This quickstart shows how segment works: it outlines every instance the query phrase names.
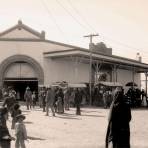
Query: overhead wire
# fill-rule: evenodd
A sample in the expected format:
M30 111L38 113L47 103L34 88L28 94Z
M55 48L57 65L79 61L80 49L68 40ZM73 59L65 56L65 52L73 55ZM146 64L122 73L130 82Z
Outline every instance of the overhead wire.
M71 0L67 0L67 1L71 7L75 12L76 13L80 16L78 17L81 17L81 21L82 19L83 21L85 24L85 25L80 22L79 19L76 18L61 2L58 1L60 0L56 0L56 1L60 7L62 7L68 14L69 15L73 18L73 21L74 19L76 23L77 22L83 29L84 30L85 28L85 31L88 31L88 27L90 31L97 32L96 30L85 18L72 3ZM102 40L108 40L108 41L119 45L123 47L125 47L132 50L136 52L139 52L142 48L139 49L134 47L121 42L111 38L105 35L103 35L99 33L99 39L101 36ZM62 35L66 35L65 34L61 29L56 20L52 14L44 1L45 0L41 0L44 6L47 10L50 15L51 15L54 22L56 26L61 33ZM142 51L143 53L148 54L148 52L144 51ZM87 28L86 26L87 24Z
M88 28L86 28L86 26L79 21L80 20L76 18L64 5L58 0L55 1L66 11L64 12L67 12L73 19L73 21L74 19L76 23L77 22L82 28L82 29L86 31L87 30L88 32Z
M45 1L44 0L40 0L40 1L45 9L47 10L47 12L50 16L50 17L55 25L56 25L56 27L59 31L61 36L63 37L64 35L66 38L67 43L68 41L68 40L66 36L65 35L65 34L57 22L54 16L50 10L49 11L49 7L47 7L47 5Z
M148 54L148 52L145 51L141 48L137 48L130 45L128 45L124 43L113 39L107 36L101 35L100 36L104 38L106 39L104 40L108 40L110 42L115 43L123 47L125 47L132 50L136 52L140 52L141 51L146 54Z
M86 19L79 11L73 4L71 1L72 0L67 0L67 1L71 7L75 12L76 13L77 13L79 17L81 17L82 20L86 23L89 28L95 32L96 32L96 29L91 25L90 25Z
M99 32L99 38L100 36L103 40L107 40L117 44L123 47L125 47L129 49L133 49L131 50L138 52L142 49L141 48L139 49L135 47L128 45L119 41L113 39L105 35L101 35ZM72 0L67 0L67 1L75 12L76 13L80 16L78 17L82 17L80 18L86 23L84 24L88 24L87 25L92 31L97 32L95 28L89 23L88 22L85 18L73 4L71 1ZM144 51L141 52L143 52L147 54L148 54L148 52Z

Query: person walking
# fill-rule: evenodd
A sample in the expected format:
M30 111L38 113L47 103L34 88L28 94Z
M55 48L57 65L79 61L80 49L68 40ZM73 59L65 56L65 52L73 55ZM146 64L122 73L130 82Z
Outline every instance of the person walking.
M22 113L22 111L20 109L20 105L19 104L15 104L13 108L11 116L12 118L12 124L11 129L14 129L15 127L16 120L16 116Z
M39 100L39 107L42 108L42 92L43 88L41 88L43 87L39 88L39 92L38 96Z
M82 99L82 95L79 89L77 88L75 91L75 100L74 98L76 109L76 115L81 115L81 112L80 107Z
M60 88L57 93L56 96L56 101L57 99L56 103L57 109L57 113L62 113L60 114L64 113L64 95L62 89Z
M54 117L55 115L54 107L55 93L53 88L48 88L46 97L45 101L46 99L46 116L50 115L49 114L49 108L51 108L52 114Z
M41 94L42 98L42 104L43 112L47 111L46 110L46 96L47 92L45 87L44 87Z
M64 106L65 110L69 110L70 102L69 104L70 93L68 87L64 92Z
M141 105L144 106L148 106L148 103L146 93L144 89L142 89L141 94L141 98L142 96L141 101Z
M0 108L0 148L11 148L11 140L12 140L14 139L10 136L9 131L7 127L6 121L8 118L8 109L4 107L2 108Z
M28 88L27 86L26 91L24 95L24 98L26 101L27 110L31 109L32 105L32 93L29 87Z
M110 108L109 118L107 131L106 136L106 141L105 148L109 148L110 144L112 147L113 148L130 148L130 128L129 123L131 119L131 111L130 106L127 101L128 100L124 97L124 93L122 89L123 88L118 87L117 86L114 98Z

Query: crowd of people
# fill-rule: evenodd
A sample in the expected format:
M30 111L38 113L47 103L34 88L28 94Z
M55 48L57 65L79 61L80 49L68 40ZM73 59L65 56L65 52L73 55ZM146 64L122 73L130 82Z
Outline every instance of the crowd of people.
M48 88L44 87L40 88L38 96L36 94L34 90L33 93L29 87L27 87L25 92L24 94L24 98L27 110L31 110L35 108L37 104L40 108L42 108L44 113L45 112L46 112L46 116L49 116L49 109L51 110L52 116L56 116L56 114L63 114L65 110L70 110L70 106L73 105L76 107L76 115L81 115L80 104L81 106L82 98L82 93L81 89L77 88L72 91L68 89L62 90L64 89L57 87L59 88L49 87ZM16 98L16 94L15 90L12 89L14 88L10 88L3 92L2 96L3 96L2 108L0 108L0 147L3 148L11 148L11 140L15 140L15 148L25 148L25 140L27 140L27 131L25 125L22 121L26 118L25 117L22 113L19 102ZM10 115L12 119L11 129L16 131L15 132L15 138L10 135L6 122L8 118L8 115ZM70 98L73 97L73 102L71 105Z
M148 102L147 98L146 93L143 88L142 90L141 90L137 88L132 87L131 86L125 94L126 98L129 102L132 108L133 107L142 107L146 106L144 107L148 106ZM113 99L114 95L114 91L111 91L109 88L108 90L104 90L102 93L103 104L104 108L109 108Z
M111 144L113 148L130 148L130 130L129 123L131 119L131 112L130 108L134 106L138 106L142 104L143 100L147 101L146 92L145 94L144 90L141 91L132 87L125 93L122 87L117 87L113 92L109 91L104 92L103 96L104 102L104 108L110 107L110 109L106 139L106 148ZM68 89L63 89L59 87L43 87L39 88L38 95L28 87L27 87L24 94L24 98L27 110L33 110L37 106L39 106L47 117L51 112L52 116L56 116L56 114L64 114L65 110L69 111L71 106L76 107L76 115L81 115L81 110L80 108L83 101L83 97L84 93L83 93L82 89L78 88L72 89L66 88ZM19 102L16 98L16 92L12 88L2 93L3 99L2 108L0 108L0 148L11 148L11 140L15 140L15 148L19 148L20 147L25 148L25 140L27 140L27 131L24 123L25 117L22 113ZM11 129L15 131L15 138L11 137L8 130L6 122L8 118L8 114L11 115L12 120Z
M1 108L0 109L0 147L3 148L11 148L11 140L15 140L15 148L20 148L18 147L25 148L25 140L27 140L27 131L25 125L23 121L25 118L25 117L22 113L19 103L16 99L16 94L14 90L13 89L9 89L9 91L4 92L3 97L4 97L4 101ZM9 132L6 122L8 120L9 116L10 115L12 119L11 129L14 130L15 130L15 137L12 137Z

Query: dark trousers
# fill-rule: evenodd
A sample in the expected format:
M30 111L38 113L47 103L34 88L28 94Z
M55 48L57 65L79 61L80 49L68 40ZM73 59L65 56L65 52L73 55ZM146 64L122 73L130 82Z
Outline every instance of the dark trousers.
M4 140L0 141L0 148L11 148L11 144L10 140Z
M76 115L81 115L80 107L81 106L77 104L76 107Z

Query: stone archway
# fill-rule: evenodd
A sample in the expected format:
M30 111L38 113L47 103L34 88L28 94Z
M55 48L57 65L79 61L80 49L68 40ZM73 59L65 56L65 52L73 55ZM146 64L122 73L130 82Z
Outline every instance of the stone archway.
M3 80L5 76L5 72L8 67L13 63L18 62L25 62L31 65L34 69L37 75L38 81L39 84L43 84L44 82L44 73L42 68L38 62L32 58L26 55L15 55L11 56L5 59L0 65L0 86L4 85L3 84Z

